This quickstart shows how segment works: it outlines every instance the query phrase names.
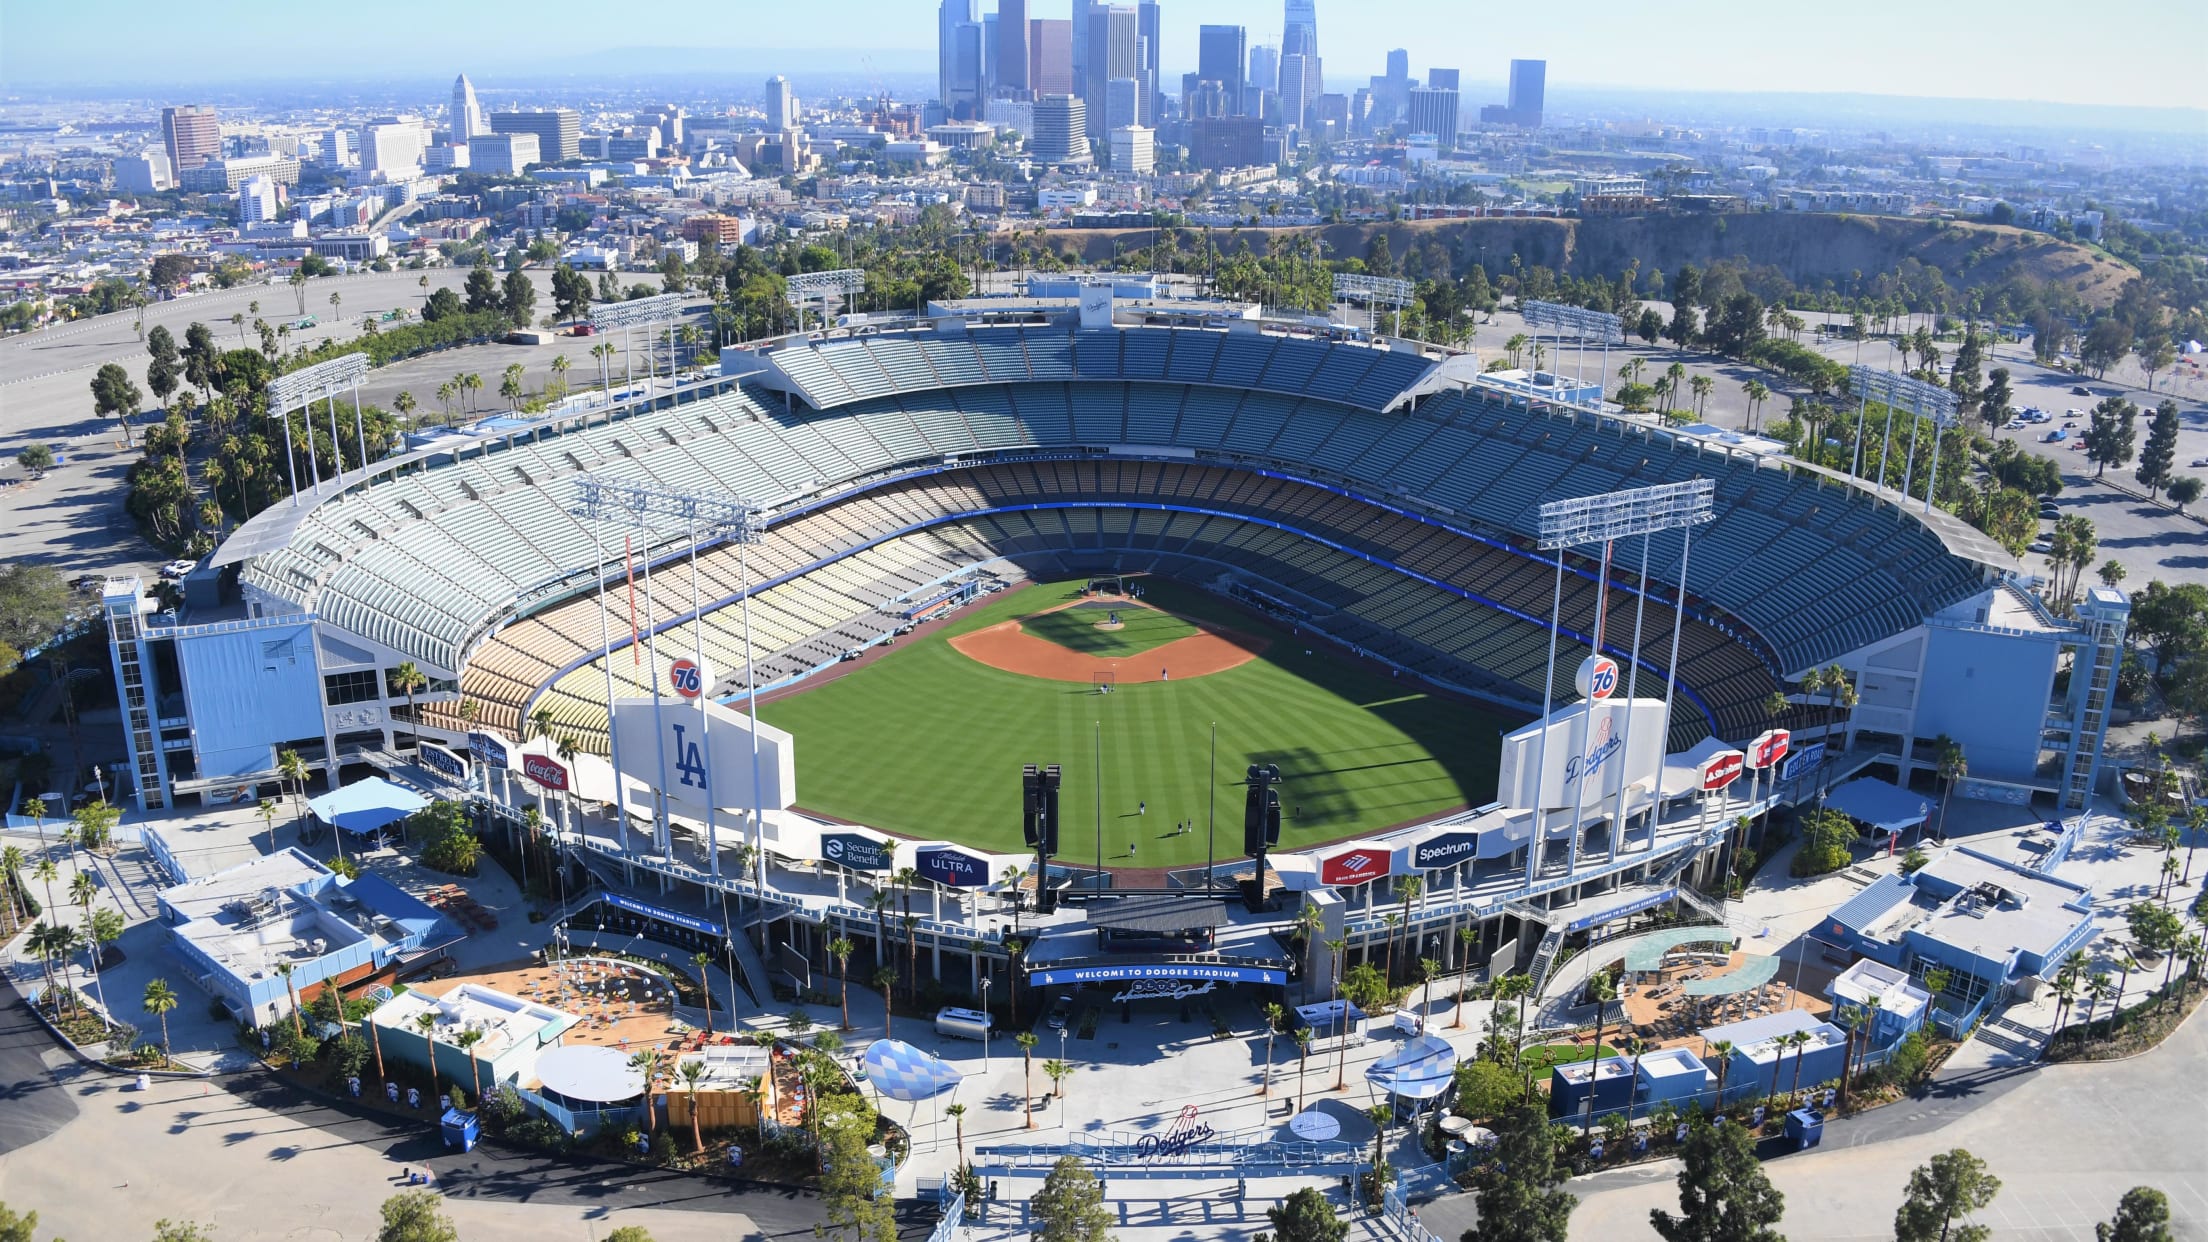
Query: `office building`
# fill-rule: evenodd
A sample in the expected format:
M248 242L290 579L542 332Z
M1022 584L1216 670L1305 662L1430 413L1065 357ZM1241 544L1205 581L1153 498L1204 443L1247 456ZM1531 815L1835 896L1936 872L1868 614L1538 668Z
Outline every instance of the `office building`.
M1260 44L1249 48L1248 71L1245 78L1243 107L1240 111L1244 115L1260 115L1254 96L1268 92L1277 92L1279 87L1280 49L1271 45Z
M1154 131L1146 127L1129 125L1116 127L1110 133L1110 166L1113 171L1135 175L1147 175L1155 170Z
M763 101L767 129L777 131L792 128L799 124L799 102L788 79L777 74L766 82Z
M1106 131L1139 124L1141 120L1141 107L1142 84L1138 78L1116 78L1107 84L1104 108L1104 127Z
M1038 99L1046 95L1074 95L1078 81L1073 71L1072 50L1074 23L1065 19L1034 19L1030 21L1029 54L1030 94Z
M1030 59L1030 37L1027 0L999 0L997 11L996 93L1024 100L1032 89L1029 67Z
M114 161L113 172L118 190L135 193L155 193L174 188L175 182L171 165L166 153L161 148L147 147L134 156L120 157Z
M1085 102L1069 94L1053 94L1038 97L1034 104L1034 132L1030 140L1030 147L1037 159L1052 164L1088 162L1091 158L1091 149L1088 141Z
M358 166L358 152L353 130L339 128L327 131L323 136L320 162L325 169L335 170Z
M1440 150L1447 151L1454 149L1459 126L1459 95L1455 89L1413 88L1409 92L1407 123L1410 133L1433 134Z
M1336 91L1315 96L1311 109L1311 124L1314 130L1322 131L1329 142L1347 137L1350 127L1350 104L1349 97Z
M220 127L216 112L211 106L189 105L163 108L162 116L164 144L171 169L177 173L195 168L221 154Z
M1141 106L1142 116L1140 124L1155 128L1162 110L1160 96L1160 51L1162 44L1162 12L1159 0L1140 0L1138 7L1138 61L1142 86Z
M537 139L541 162L550 163L572 161L579 156L580 115L572 109L559 109L495 112L489 116L489 127L493 134L533 134Z
M1538 129L1542 127L1545 102L1545 78L1546 62L1539 60L1512 60L1510 70L1507 104L1483 106L1481 118L1482 123L1510 125L1525 129Z
M1091 11L1096 7L1095 0L1071 0L1071 30L1070 63L1074 85L1072 93L1086 100L1088 88L1088 55Z
M1285 0L1281 51L1283 56L1300 53L1315 62L1319 56L1315 7L1315 0Z
M1240 115L1243 110L1243 86L1248 56L1246 29L1240 26L1218 25L1202 25L1199 30L1198 65L1195 78L1217 83L1225 115ZM1217 115L1222 113L1212 112L1205 115Z
M1314 94L1310 88L1317 78L1317 69L1302 52L1284 52L1280 62L1279 89L1281 123L1288 128L1301 128L1307 124L1309 110Z
M175 174L180 189L194 193L232 193L255 176L265 176L280 185L296 185L299 178L299 162L293 156L273 155L207 159L196 167Z
M409 117L380 117L363 124L360 133L361 168L400 176L421 167L431 133L418 119Z
M1191 73L1183 75L1181 110L1184 119L1227 115L1225 90L1218 81L1201 78L1196 74Z
M1131 5L1091 5L1089 9L1089 35L1086 52L1087 90L1082 94L1087 104L1088 134L1092 147L1100 146L1109 127L1106 122L1109 85L1114 78L1140 78L1138 11Z
M975 0L942 0L939 9L939 76L937 97L951 115L960 119L973 119L978 116L983 92L984 67L983 28Z
M1390 80L1403 81L1408 79L1408 53L1406 49L1393 49L1387 53L1386 60L1387 71L1385 76Z
M241 226L274 221L279 216L280 202L276 183L264 174L250 178L238 191L238 212Z
M1430 68L1427 75L1427 89L1456 91L1460 89L1460 72L1456 69Z
M443 144L428 148L424 153L424 170L431 172L449 172L470 169L471 146Z
M471 82L464 73L457 77L452 90L449 124L452 144L465 144L475 135L488 132L477 96Z
M1198 118L1188 123L1190 159L1196 167L1209 171L1225 170L1267 163L1264 124L1260 118L1252 116Z
M517 131L479 136L469 144L469 165L473 171L494 175L519 176L532 165L548 162L542 159L542 146L537 135L531 132Z

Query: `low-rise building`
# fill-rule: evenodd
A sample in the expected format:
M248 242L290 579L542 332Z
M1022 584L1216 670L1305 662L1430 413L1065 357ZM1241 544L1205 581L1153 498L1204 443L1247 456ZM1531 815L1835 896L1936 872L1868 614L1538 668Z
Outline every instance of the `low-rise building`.
M479 1083L482 1090L505 1085L525 1085L534 1078L536 1059L545 1048L561 1045L563 1034L581 1020L579 1016L477 984L458 984L439 998L414 989L381 1004L371 1016L376 1039L386 1058L428 1069L434 1057L435 1068L444 1082ZM472 1032L478 1035L465 1047L459 1039Z
M1733 1048L1725 1077L1725 1101L1732 1102L1755 1098L1776 1091L1782 1093L1798 1087L1808 1088L1840 1078L1848 1043L1847 1033L1805 1009L1789 1009L1700 1031L1706 1048L1728 1042ZM1808 1038L1797 1044L1792 1037L1798 1033Z

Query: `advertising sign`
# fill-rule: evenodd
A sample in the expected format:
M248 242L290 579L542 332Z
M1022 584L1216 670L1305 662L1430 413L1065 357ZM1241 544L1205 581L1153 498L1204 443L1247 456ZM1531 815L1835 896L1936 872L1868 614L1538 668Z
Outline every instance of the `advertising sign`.
M659 907L609 892L602 897L605 903L615 908L714 937L723 937L727 934L721 925L712 921Z
M888 871L894 868L894 848L891 843L854 833L829 833L821 835L823 861L854 870L869 871Z
M1475 859L1478 843L1478 834L1474 832L1451 832L1432 837L1411 847L1410 862L1412 871L1422 871L1451 866Z
M919 850L916 855L916 867L923 879L950 887L982 887L992 882L987 859L947 846Z
M1390 851L1383 847L1366 844L1352 847L1322 858L1319 867L1319 875L1322 883L1332 886L1345 886L1361 884L1385 876L1390 870Z
M1504 737L1496 799L1511 810L1554 809L1593 804L1614 796L1628 784L1654 785L1663 761L1663 704L1660 699L1609 699L1564 707L1547 722L1535 721Z
M700 663L689 657L676 659L670 667L669 684L674 693L686 700L695 700L703 694L710 681L710 675Z
M571 788L570 774L566 766L554 758L535 754L523 755L522 772L525 777L548 789L564 792Z
M1605 908L1568 924L1565 930L1569 932L1585 931L1592 927L1666 904L1678 896L1676 887L1662 889L1617 906Z
M1797 750L1792 750L1780 765L1778 775L1781 780L1792 780L1815 769L1823 760L1827 745L1822 741L1808 744Z
M422 765L458 780L466 781L468 774L468 764L460 756L443 746L425 741L417 746L417 758Z
M1615 660L1598 654L1590 656L1582 661L1575 675L1575 686L1582 697L1592 701L1608 700L1619 687L1619 667Z
M616 700L613 713L615 746L623 775L664 792L675 811L702 818L712 809L749 809L753 804L752 776L754 770L750 718L702 696L694 700L640 698ZM762 723L758 727L759 802L765 809L786 809L795 802L794 739L787 732Z
M1737 750L1728 750L1711 755L1700 767L1700 787L1703 792L1715 792L1725 788L1738 779L1744 769L1745 754Z
M472 755L479 761L493 767L506 768L510 766L507 745L502 738L480 731L472 731L468 736L468 744Z
M1033 986L1138 980L1202 980L1283 985L1286 981L1286 969L1252 966L1206 964L1116 964L1032 971L1028 982Z
M1791 736L1789 731L1775 728L1761 735L1749 746L1746 757L1746 766L1758 770L1773 766L1787 755Z

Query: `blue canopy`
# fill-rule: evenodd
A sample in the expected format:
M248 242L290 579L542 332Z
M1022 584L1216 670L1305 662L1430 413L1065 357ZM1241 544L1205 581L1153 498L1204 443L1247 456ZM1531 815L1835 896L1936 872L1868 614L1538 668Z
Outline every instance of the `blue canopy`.
M930 1098L956 1085L962 1077L960 1072L935 1056L902 1041L885 1039L871 1043L863 1057L869 1079L883 1095L891 1099L910 1102Z
M1893 834L1925 821L1932 813L1932 802L1924 796L1875 778L1864 777L1852 780L1832 790L1825 801L1827 806L1859 821Z
M1457 1061L1454 1049L1446 1040L1432 1034L1422 1034L1368 1068L1366 1075L1368 1081L1396 1095L1412 1099L1428 1099L1439 1095L1450 1085Z
M347 785L309 801L309 806L319 820L347 832L362 835L375 833L428 806L429 798L377 776Z

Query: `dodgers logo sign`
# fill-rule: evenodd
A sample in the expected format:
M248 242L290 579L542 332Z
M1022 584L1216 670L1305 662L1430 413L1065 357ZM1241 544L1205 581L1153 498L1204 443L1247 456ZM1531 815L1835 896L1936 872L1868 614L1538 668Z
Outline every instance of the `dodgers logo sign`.
M558 761L543 755L531 754L524 756L522 768L524 776L542 786L557 791L566 791L571 787L568 769Z
M683 724L675 723L670 725L673 736L671 751L675 772L683 786L702 790L708 788L708 775L701 742L687 738L688 729Z
M1575 676L1575 684L1580 693L1590 701L1600 701L1610 698L1617 688L1619 681L1619 667L1615 661L1606 656L1594 655L1582 661Z
M1606 714L1597 725L1589 749L1584 756L1575 755L1566 760L1563 783L1570 785L1576 782L1584 775L1592 774L1619 750L1623 743L1614 735L1613 719Z
M685 657L675 661L671 667L669 676L670 686L676 694L687 700L695 700L703 694L706 682L706 674L701 665L693 659Z

